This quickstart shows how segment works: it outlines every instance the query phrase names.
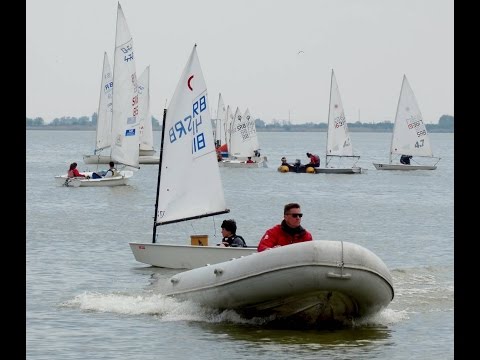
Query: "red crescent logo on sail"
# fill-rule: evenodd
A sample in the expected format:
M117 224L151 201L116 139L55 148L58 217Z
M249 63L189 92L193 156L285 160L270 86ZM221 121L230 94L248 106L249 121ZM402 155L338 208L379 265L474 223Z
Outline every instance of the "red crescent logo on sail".
M191 75L188 79L187 83L188 87L192 92L193 90L193 89L191 85L191 81L194 77L194 75Z

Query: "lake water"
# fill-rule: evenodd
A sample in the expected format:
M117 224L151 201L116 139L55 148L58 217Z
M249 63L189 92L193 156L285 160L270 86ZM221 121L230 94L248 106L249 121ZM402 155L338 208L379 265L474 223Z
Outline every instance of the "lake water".
M284 203L300 202L304 216L301 223L318 239L350 241L366 247L380 257L392 272L396 297L385 310L347 329L306 331L278 329L243 319L234 313L199 310L196 306L163 297L158 290L158 284L178 271L150 267L135 261L128 242L151 242L158 166L144 165L134 175L129 186L106 188L68 188L55 186L54 175L66 173L69 163L76 161L80 171L95 170L95 166L83 164L82 155L92 152L95 140L94 131L26 131L27 156L26 193L26 359L35 359L298 359L454 359L454 353L454 165L453 134L430 134L434 154L442 158L436 171L395 172L375 170L371 162L387 162L391 135L387 133L350 133L355 151L361 158L357 165L369 169L365 174L351 175L278 173L277 168L283 155L293 162L297 157L305 163L307 151L319 154L324 164L326 133L258 133L262 151L269 159L269 168L249 169L220 168L230 214L204 219L193 225L168 225L158 228L159 242L189 243L191 234L209 233L209 243L217 243L221 237L220 224L224 218L235 218L239 231L249 245L256 245L266 229L282 221ZM155 141L159 143L160 132L154 132Z

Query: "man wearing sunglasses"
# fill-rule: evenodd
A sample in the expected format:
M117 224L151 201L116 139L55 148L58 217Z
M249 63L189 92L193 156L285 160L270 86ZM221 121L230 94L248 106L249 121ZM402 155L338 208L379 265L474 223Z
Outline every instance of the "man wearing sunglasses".
M277 247L305 241L311 241L312 237L311 233L304 229L301 225L301 219L303 215L299 203L289 203L284 206L284 218L282 222L267 230L261 239L257 248L258 252Z

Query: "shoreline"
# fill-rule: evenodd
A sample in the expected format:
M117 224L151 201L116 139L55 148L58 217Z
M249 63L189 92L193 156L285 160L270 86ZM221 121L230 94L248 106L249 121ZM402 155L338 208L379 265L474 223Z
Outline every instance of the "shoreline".
M25 130L42 130L65 131L96 131L96 127L74 126L27 126ZM307 128L291 130L281 129L258 129L257 127L256 132L274 132L278 133L299 132L326 132L328 129L317 129ZM364 128L349 128L349 132L363 132L386 133L390 133L393 131L390 129L374 129L366 127ZM429 129L428 132L431 133L454 133L454 129ZM161 131L161 129L153 129L153 131Z

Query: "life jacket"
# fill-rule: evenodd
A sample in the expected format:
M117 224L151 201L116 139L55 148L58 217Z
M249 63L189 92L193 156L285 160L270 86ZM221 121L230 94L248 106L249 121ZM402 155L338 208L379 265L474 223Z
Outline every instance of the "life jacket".
M234 235L227 238L225 238L221 241L228 242L230 247L247 247L247 245L245 241L242 236L236 235ZM241 245L234 242L238 242L239 240L241 243Z
M283 246L295 243L307 241L312 241L312 237L311 233L304 229L301 233L295 234L289 234L283 230L281 224L279 224L267 230L261 239L258 245L257 250L259 252L263 251L268 248L271 248L277 245Z

